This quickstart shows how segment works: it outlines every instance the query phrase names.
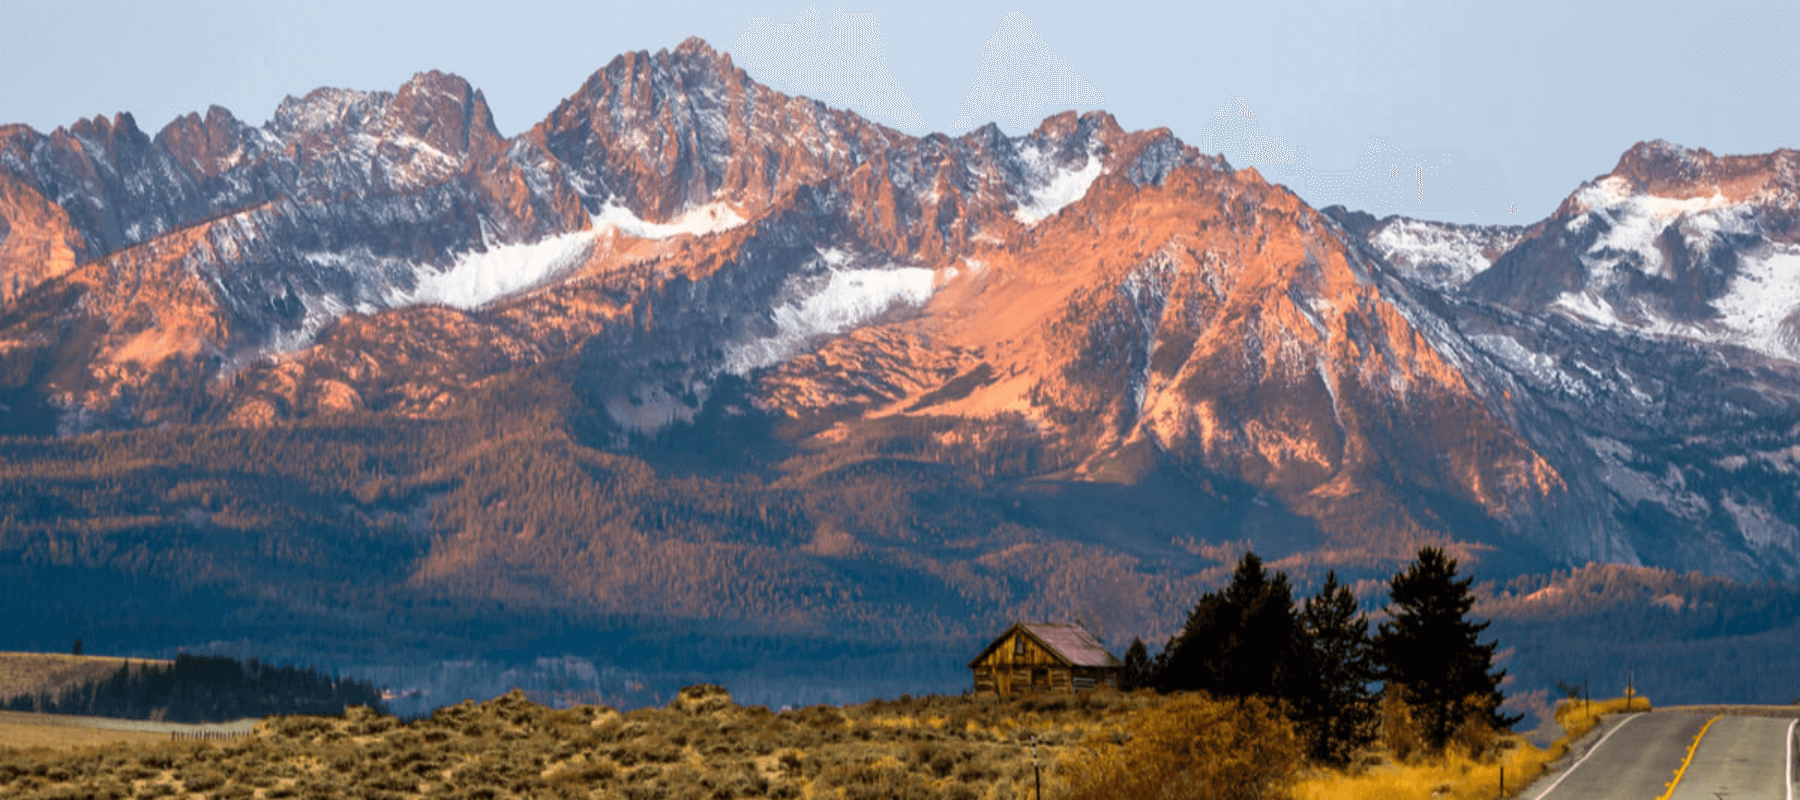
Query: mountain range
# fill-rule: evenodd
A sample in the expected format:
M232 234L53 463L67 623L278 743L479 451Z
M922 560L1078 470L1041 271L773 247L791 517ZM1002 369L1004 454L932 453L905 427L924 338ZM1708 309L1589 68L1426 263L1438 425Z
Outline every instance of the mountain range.
M1800 151L1727 157L1656 141L1637 145L1532 226L1461 225L1309 206L1291 191L1158 131L1125 131L1105 112L1064 113L1015 138L994 127L918 138L759 84L699 38L671 50L618 56L532 128L508 139L496 131L483 94L456 76L424 72L392 93L323 89L287 101L259 128L216 106L147 135L127 113L51 131L0 127L0 435L0 565L23 598L63 598L17 623L23 645L87 624L144 648L152 638L210 641L341 631L441 651L511 637L478 630L506 608L600 631L654 625L772 636L962 642L1016 618L1079 618L1105 635L1168 636L1184 608L1251 546L1304 581L1336 568L1368 594L1423 544L1441 544L1495 579L1599 562L1793 582L1800 570ZM111 607L139 607L157 626L108 621ZM165 608L231 608L204 622Z

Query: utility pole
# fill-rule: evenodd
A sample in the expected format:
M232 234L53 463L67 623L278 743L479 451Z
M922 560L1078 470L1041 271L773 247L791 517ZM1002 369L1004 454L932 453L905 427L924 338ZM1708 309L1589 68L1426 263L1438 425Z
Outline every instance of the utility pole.
M1591 715L1591 691L1589 690L1588 677L1584 671L1583 684L1584 706L1584 713Z
M1628 677L1626 697L1627 701L1626 710L1629 712L1632 708L1632 702L1634 686L1634 671L1628 667Z

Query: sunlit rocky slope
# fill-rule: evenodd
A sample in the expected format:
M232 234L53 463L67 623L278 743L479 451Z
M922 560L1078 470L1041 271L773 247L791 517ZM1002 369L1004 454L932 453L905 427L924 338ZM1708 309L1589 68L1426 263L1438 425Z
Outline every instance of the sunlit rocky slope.
M1055 115L1021 138L988 128L919 138L759 85L697 38L674 50L618 56L532 129L509 138L496 131L481 94L456 76L423 73L393 93L323 89L287 101L259 128L215 107L147 136L126 113L44 133L0 128L0 428L21 437L2 445L6 568L28 585L50 574L153 577L171 597L213 592L257 620L304 612L359 630L504 606L572 613L599 627L679 619L824 635L975 636L1005 617L1081 617L1110 634L1160 633L1240 548L1254 546L1303 578L1330 567L1378 578L1424 543L1442 543L1496 576L1600 559L1786 580L1800 575L1800 448L1800 227L1796 227L1797 152L1726 158L1658 142L1638 146L1536 226L1477 228L1311 208L1290 192L1157 131L1125 132L1105 113ZM386 622L327 611L350 600L391 613Z

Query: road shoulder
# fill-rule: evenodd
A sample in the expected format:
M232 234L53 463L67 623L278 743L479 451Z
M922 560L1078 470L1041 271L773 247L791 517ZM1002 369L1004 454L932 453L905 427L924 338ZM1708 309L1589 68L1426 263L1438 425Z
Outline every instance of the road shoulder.
M1599 723L1575 742L1570 743L1569 750L1560 758L1547 765L1545 772L1525 788L1507 795L1516 798L1536 798L1546 793L1614 731L1631 718L1654 712L1634 711L1633 712L1601 715Z

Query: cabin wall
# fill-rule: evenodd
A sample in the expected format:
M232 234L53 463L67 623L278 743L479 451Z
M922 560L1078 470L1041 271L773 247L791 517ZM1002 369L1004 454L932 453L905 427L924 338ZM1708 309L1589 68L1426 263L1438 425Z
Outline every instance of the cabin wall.
M1023 633L1015 631L972 666L974 689L977 693L995 692L1001 695L1042 691L1074 692L1105 686L1117 687L1117 670L1109 669L1072 667Z

